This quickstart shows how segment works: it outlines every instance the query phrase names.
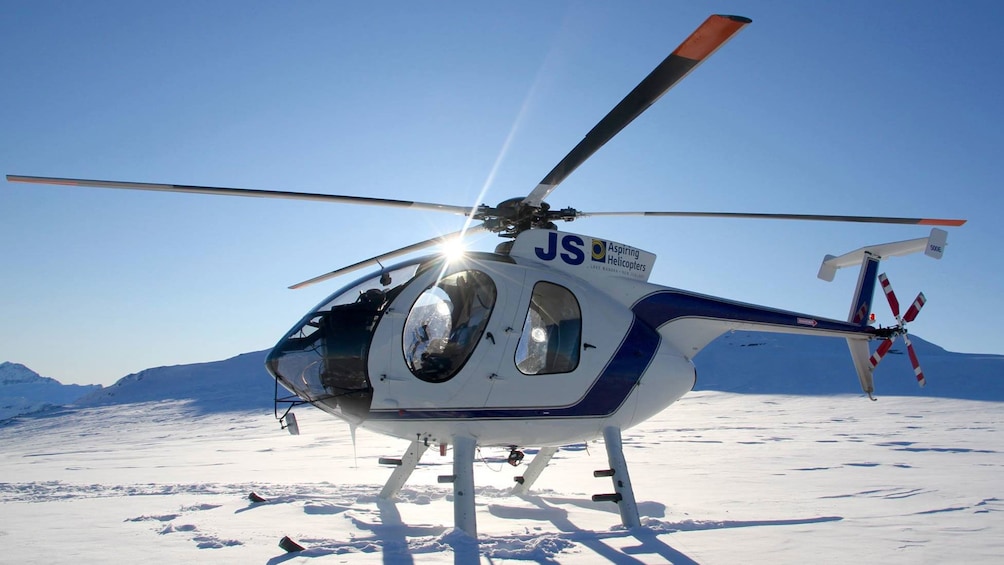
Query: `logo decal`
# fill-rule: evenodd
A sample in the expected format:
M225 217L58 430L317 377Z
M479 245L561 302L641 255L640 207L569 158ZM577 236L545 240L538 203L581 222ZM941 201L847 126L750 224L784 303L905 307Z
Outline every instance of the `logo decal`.
M798 317L796 320L797 324L815 327L819 324L815 319L805 318Z
M598 262L602 263L606 261L607 244L604 240L592 239L592 260Z
M626 276L646 281L655 261L655 255L627 245L608 240L552 230L538 230L534 229L520 234L510 253L515 257L526 257L543 262L560 269L571 269L580 276L591 274L607 274L617 276Z
M557 234L554 232L548 232L548 244L546 249L539 247L535 247L535 253L538 258L545 261L551 261L556 257L557 253L556 245L557 241Z
M547 248L535 247L534 251L538 258L545 261L551 261L558 257L565 263L573 266L582 264L585 261L584 242L581 237L574 234L564 234L560 243L560 248L564 251L559 254L558 241L558 233L551 231L548 235L548 239Z

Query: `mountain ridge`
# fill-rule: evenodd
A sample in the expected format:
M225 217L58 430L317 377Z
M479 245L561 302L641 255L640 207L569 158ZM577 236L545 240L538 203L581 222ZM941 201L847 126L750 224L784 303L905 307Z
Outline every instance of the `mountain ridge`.
M0 412L0 418L10 417L18 406L34 410L69 403L83 407L169 400L188 400L193 410L205 412L271 408L276 384L263 366L268 349L211 362L150 368L121 378L111 386L59 385L57 380L38 375L23 365L8 363L0 364L0 383L6 374L14 384L0 385L0 403L7 412ZM862 394L845 341L841 339L810 336L737 331L728 333L715 340L694 359L698 377L695 390L711 390L747 394L830 395L837 394ZM1004 401L1004 356L950 352L917 336L911 336L928 380L926 388L919 388L903 346L895 346L875 372L876 396L929 396L978 400ZM11 403L10 398L16 390L22 400ZM53 386L78 388L61 393ZM33 391L40 393L42 397L26 394Z
M101 385L90 385L62 384L58 380L40 375L23 364L3 361L0 365L0 420L7 419L18 415L40 411L49 408L73 403L82 397L100 389Z

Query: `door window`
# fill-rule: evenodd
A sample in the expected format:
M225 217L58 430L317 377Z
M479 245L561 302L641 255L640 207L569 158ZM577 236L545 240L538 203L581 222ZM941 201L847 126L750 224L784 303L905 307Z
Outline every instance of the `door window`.
M534 287L528 312L525 319L521 336L517 345L515 361L518 368L523 374L532 375L564 373L573 371L578 366L581 337L581 311L577 300L568 289L551 283L542 281L537 283Z
M406 320L403 335L403 352L407 366L416 377L428 382L444 382L456 375L470 357L483 334L497 297L497 289L489 276L479 271L469 270L450 275L441 279L422 293L412 307Z

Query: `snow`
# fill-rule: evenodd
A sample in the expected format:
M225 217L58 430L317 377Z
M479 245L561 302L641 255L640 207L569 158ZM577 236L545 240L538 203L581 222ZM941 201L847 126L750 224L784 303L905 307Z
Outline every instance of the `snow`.
M4 362L0 364L0 421L19 415L47 409L51 407L74 402L83 396L101 388L99 385L65 385L54 379L41 376L20 363Z
M483 451L484 462L475 464L479 542L452 530L451 487L437 483L437 475L449 474L453 455L430 450L395 503L377 498L390 470L377 464L378 456L401 456L406 444L360 430L355 448L344 425L313 408L297 410L302 434L289 437L274 421L270 409L206 412L197 402L178 400L66 409L18 419L0 428L3 562L50 562L372 563L558 562L563 563L796 563L843 560L892 563L942 562L991 563L1004 553L1004 490L999 478L1004 462L1004 441L999 431L1004 403L958 399L885 397L874 403L858 395L756 395L699 390L624 436L625 450L643 518L643 528L624 530L613 503L591 503L589 495L610 491L609 479L593 479L592 470L606 468L606 455L600 442L560 450L529 497L509 496L512 477L522 471L505 465L503 451ZM303 553L287 554L276 545L285 534L307 547ZM253 490L269 501L255 504L246 497Z
M1004 357L951 353L913 336L930 384L919 390L905 355L890 354L876 373L877 403L860 394L844 341L736 331L714 342L697 357L698 389L641 426L624 432L625 451L644 527L624 530L614 503L592 503L590 495L613 492L608 478L594 478L591 471L608 467L602 442L567 447L558 452L528 497L510 496L513 478L526 470L505 464L506 451L482 449L475 473L479 541L453 530L452 489L436 477L452 473L452 456L431 448L395 502L377 497L392 469L378 465L378 457L401 457L407 444L358 429L356 446L346 425L311 407L296 409L302 435L288 436L274 420L271 400L274 384L263 368L264 351L217 362L147 369L80 399L75 406L57 408L0 422L0 563L154 562L275 563L556 563L797 563L827 561L996 563L1004 552L1004 441L999 430L1004 414ZM287 534L308 549L287 555L277 544ZM268 500L257 504L247 499L252 490Z
M14 384L23 384L43 382L49 382L54 380L39 375L22 364L9 362L4 362L0 364L0 386L4 386Z

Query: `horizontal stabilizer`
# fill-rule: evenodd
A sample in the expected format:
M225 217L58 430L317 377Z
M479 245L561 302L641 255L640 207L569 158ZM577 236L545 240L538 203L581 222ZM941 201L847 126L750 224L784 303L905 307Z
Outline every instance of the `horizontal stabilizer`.
M931 233L929 237L890 243L866 246L840 256L826 255L819 270L818 278L830 282L834 279L836 271L841 268L861 265L867 253L880 259L922 252L936 260L941 258L947 245L947 231L932 227Z

